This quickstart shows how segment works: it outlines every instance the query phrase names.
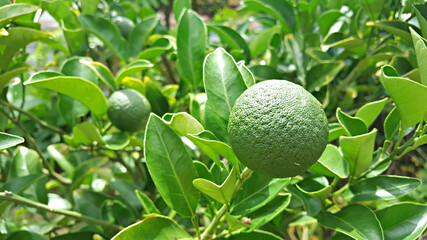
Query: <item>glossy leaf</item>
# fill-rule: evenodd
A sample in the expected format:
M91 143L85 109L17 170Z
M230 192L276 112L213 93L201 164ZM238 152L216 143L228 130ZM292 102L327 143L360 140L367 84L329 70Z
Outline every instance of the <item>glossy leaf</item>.
M368 103L364 105L356 112L355 117L362 119L366 125L367 126L369 127L381 113L388 99L389 98L384 98L384 99Z
M317 91L322 87L327 85L332 81L334 80L336 76L341 70L344 66L344 62L342 61L323 61L319 64L314 66L308 71L305 82L306 82L306 86L305 88L310 92Z
M141 59L132 62L123 68L117 75L116 82L116 86L119 86L123 78L127 76L130 76L138 72L140 72L146 69L153 67L154 65L150 62L146 60L141 60Z
M384 122L384 131L386 139L391 141L397 135L399 131L400 125L400 116L399 112L395 106L390 112L386 118Z
M263 12L275 18L281 22L285 32L292 32L295 30L295 26L296 22L295 17L292 6L289 3L278 0L245 0L245 7L253 10Z
M233 58L224 49L220 48L207 55L203 67L203 78L207 96L207 104L210 106L214 116L219 126L223 131L227 132L227 129L230 113L233 106L238 97L246 90L246 86L242 76ZM227 139L228 139L228 136L221 136ZM214 134L219 135L215 131Z
M173 11L176 22L179 22L179 20L181 16L186 10L187 9L191 9L191 0L174 0L173 5Z
M129 226L121 231L111 239L114 240L126 240L130 239L151 240L176 239L184 239L192 237L188 233L175 222L171 219L160 215L156 215L145 219L139 222Z
M346 200L350 202L375 201L384 200L391 200L404 195L414 190L422 184L419 179L413 178L397 176L380 175L375 177L362 180L351 184L349 189L344 194Z
M341 47L349 49L359 47L366 43L362 40L357 38L351 37L347 38L342 32L335 32L329 34L325 36L321 45L322 47L326 47L330 48L335 47Z
M244 61L239 61L237 64L238 67L245 83L247 87L248 88L252 86L256 83L255 80L255 78L251 71L245 66Z
M338 107L336 114L338 121L343 128L346 132L348 136L355 136L365 134L369 131L366 125L361 118L355 117L353 117L345 113L339 108Z
M30 240L47 240L49 239L45 237L36 233L28 231L22 230L23 231L18 231L13 233L6 238L9 240L23 240L21 239Z
M146 59L152 61L163 54L167 51L172 49L173 45L170 39L166 38L159 38L148 48L139 53L140 54L136 57L139 59Z
M290 178L271 178L255 173L253 173L251 177L245 182L241 190L238 192L231 208L231 213L234 215L239 215L244 216L264 206L273 199L287 186L290 181Z
M141 95L146 96L146 87L144 83L139 79L131 77L124 77L121 81L121 85L122 85L126 88L133 89L140 93Z
M8 30L8 35L0 37L0 50L1 48L0 55L0 73L6 72L10 63L16 52L17 52L21 49L27 45L32 42L52 36L51 33L30 28L20 27L14 27Z
M419 5L413 5L414 10L416 14L417 18L419 24L424 38L427 38L427 28L426 9L426 4L421 4Z
M65 154L66 153L62 153L67 149L67 145L53 144L47 147L47 151L49 154L56 162L66 173L70 175L74 170L75 168L72 163L70 163L68 159L64 156Z
M388 206L375 212L379 221L384 231L384 236L386 240L405 240L416 239L424 232L427 227L427 206L416 203L404 202L389 206Z
M285 36L285 41L284 41L287 51L290 55L291 56L291 60L295 65L297 67L297 71L299 79L305 83L306 79L306 71L304 63L304 56L300 46L298 42L295 38L293 34L288 34L286 35Z
M240 34L231 28L226 26L218 25L208 25L208 29L209 31L213 31L218 34L222 41L227 44L230 49L242 49L245 56L246 61L250 62L251 58L250 51L248 46L245 41Z
M5 27L8 23L20 17L34 12L38 10L39 8L40 7L34 5L23 3L18 3L14 4L11 4L0 7L0 28L1 28Z
M143 193L137 190L135 190L135 192L143 207L145 215L146 214L160 214L160 212L150 198Z
M389 32L400 37L404 40L408 42L412 42L411 34L409 30L409 28L414 26L412 26L406 22L396 20L392 21L382 20L384 21L380 21L376 22L368 26L372 26Z
M326 147L326 148L321 156L316 163L309 168L310 171L324 175L332 177L338 177L343 179L348 177L349 173L349 169L347 161L344 159L339 150L336 146L329 144Z
M395 103L399 112L401 120L401 125L402 129L406 129L420 122L427 117L427 104L419 104L427 102L427 86L422 85L416 82L406 79L398 77L396 71L390 66L386 66L381 69L379 76L380 81Z
M0 132L0 150L3 150L8 148L13 147L19 144L24 142L24 140L22 137L6 133L2 132Z
M250 42L249 47L251 54L252 57L256 57L267 50L274 36L280 32L280 26L278 25L270 28L268 28L258 33L252 41ZM255 2L257 1L252 1Z
M323 203L327 197L329 197L332 190L332 186L329 185L328 179L324 176L310 176L295 184L296 188L297 188L302 192L306 194L319 200L319 202Z
M292 197L288 194L284 195L279 195L263 207L249 214L248 216L251 220L251 228L253 229L258 228L271 221L277 216L284 211L289 204Z
M340 136L344 136L348 134L347 133L345 129L338 123L332 123L328 125L329 131L328 142L330 142L340 137Z
M59 92L67 95L79 101L89 108L94 114L100 116L106 113L108 107L106 99L99 87L87 80L77 77L70 77L62 76L40 79L35 73L29 80L25 82L25 85L36 86L45 88Z
M98 77L97 75L91 68L81 62L87 61L90 59L78 57L73 57L68 59L64 62L64 63L61 68L61 73L67 76L71 76L80 77L89 81L93 82L94 84L98 84Z
M344 16L345 15L338 10L332 9L331 9L327 11L326 11L320 16L318 20L319 28L319 32L323 35L329 34L328 33L330 29L340 17Z
M118 90L115 79L113 75L109 69L104 65L102 63L91 61L87 61L83 59L81 59L80 62L91 68L96 74L101 81L102 81L113 90Z
M427 64L426 56L427 58L427 48L425 42L420 35L411 28L410 27L411 34L416 55L417 59L418 66L421 66L421 67L419 67L419 71L421 79L421 83L425 86L427 86L427 68L426 70L423 66Z
M197 173L192 163L191 157L185 148L184 144L176 133L165 124L160 118L153 114L151 114L147 125L145 137L145 156L149 172L159 192L167 204L173 209L184 216L194 216L195 210L200 198L200 194L193 186L192 181L197 177Z
M123 203L124 203L132 210L135 215L141 213L142 209L140 202L135 192L135 189L138 189L138 185L130 180L126 180L117 178L112 178L110 182L111 185L118 194L117 198Z
M167 99L162 93L160 89L152 82L150 78L146 77L144 77L144 83L146 91L146 97L149 101L153 112L158 115L161 116L168 112L169 110L169 104Z
M356 176L360 174L367 169L368 169L372 161L372 154L374 149L375 139L377 131L378 130L374 129L370 132L362 135L349 137L345 136L340 137L339 142L343 155L348 162L351 176Z
M103 136L102 137L103 142L105 142L106 147L112 150L120 150L125 148L130 142L130 136L126 133L122 132L118 132L118 133L107 134Z
M427 144L427 135L423 135L423 136L416 138L415 138L413 147L414 149L419 147L420 146Z
M182 16L178 25L177 42L178 62L179 60L178 69L182 78L194 89L201 85L202 81L203 63L205 56L205 52L207 37L207 32L205 23L202 20L197 13L192 10L187 10Z
M297 187L294 185L291 185L287 186L288 191L294 196L301 200L305 209L306 210L308 215L312 216L316 216L321 210L322 209L322 205L317 198L311 196L303 192Z
M129 38L129 45L131 49L130 52L130 56L136 57L141 51L146 42L147 39L156 26L159 22L157 15L153 15L145 18L139 23L135 25L135 26L131 32Z
M383 9L385 2L385 0L361 0L360 3L363 9L369 16L371 20L377 20Z
M219 186L211 181L203 178L198 178L193 181L193 185L201 192L205 194L219 202L223 204L229 204L231 201L234 195L238 172L237 171L235 166L225 181Z
M121 34L118 28L111 22L100 17L92 15L79 15L78 18L82 28L89 32L94 34L100 39L111 49L123 60L125 60L129 57L130 51L129 46L127 42Z
M319 224L325 227L330 228L339 232L352 237L356 239L365 240L383 240L384 238L382 229L378 220L374 213L368 207L361 205L354 204L356 205L351 205L344 208L336 214L332 214L327 212L320 213L317 219L318 219Z

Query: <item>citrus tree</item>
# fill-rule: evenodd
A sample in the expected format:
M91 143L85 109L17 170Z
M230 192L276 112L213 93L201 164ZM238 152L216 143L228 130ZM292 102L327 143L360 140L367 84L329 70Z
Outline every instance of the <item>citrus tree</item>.
M0 150L0 239L10 240L69 239L340 239L425 239L427 224L426 186L427 102L427 73L423 70L427 56L427 4L419 0L398 1L386 0L357 1L309 0L244 0L237 7L224 1L110 0L0 0Z

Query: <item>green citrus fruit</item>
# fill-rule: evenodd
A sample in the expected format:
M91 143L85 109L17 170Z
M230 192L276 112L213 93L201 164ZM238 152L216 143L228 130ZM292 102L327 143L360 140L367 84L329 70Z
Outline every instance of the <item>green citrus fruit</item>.
M316 98L299 85L283 80L269 80L254 85L245 91L236 101L232 109L229 120L228 129L231 145L238 159L246 166L255 171L268 176L281 178L295 176L304 172L321 156L328 142L328 122L321 105Z
M109 107L107 113L110 120L114 126L123 131L132 132L138 131L144 129L148 120L151 111L151 107L149 102L143 95L136 91L131 89L123 89L125 90L120 90L113 93L108 100Z
M121 16L117 16L113 18L113 22L118 28L122 34L126 39L128 38L131 32L135 26L133 21L126 17Z

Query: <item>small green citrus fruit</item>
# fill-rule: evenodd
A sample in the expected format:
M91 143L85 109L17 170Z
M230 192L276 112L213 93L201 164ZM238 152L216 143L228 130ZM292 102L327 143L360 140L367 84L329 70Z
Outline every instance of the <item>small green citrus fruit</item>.
M236 101L232 109L229 120L228 129L231 145L238 159L246 166L255 171L268 176L280 178L295 176L302 173L318 160L328 143L328 122L321 105L316 98L299 85L283 80L269 80L254 85L245 91Z
M131 89L123 89L125 90L120 90L113 93L108 100L109 107L107 114L110 120L114 126L123 131L132 132L138 131L144 129L148 120L151 110L151 106L149 102L143 95L136 91Z

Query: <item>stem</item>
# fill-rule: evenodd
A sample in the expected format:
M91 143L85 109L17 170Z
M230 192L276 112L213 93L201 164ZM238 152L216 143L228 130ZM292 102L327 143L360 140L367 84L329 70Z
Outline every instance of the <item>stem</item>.
M20 83L22 90L22 97L20 109L23 109L25 104L25 100L26 98L25 99L26 90L25 92L24 78L22 73L20 76ZM18 116L18 120L20 120L21 114L23 112L19 112Z
M59 209L55 209L51 208L47 205L36 202L30 200L8 191L3 191L5 192L0 192L0 200L3 200L32 207L45 211L70 217L90 224L94 224L100 226L111 229L119 230L123 230L123 227L110 222L99 220L91 217L85 216L80 213L73 211Z
M40 148L36 145L34 140L30 134L25 130L17 119L10 116L2 109L0 107L0 112L4 114L8 119L14 123L17 128L22 132L24 138L29 144L38 154L42 160L46 168L50 175L56 179L56 180L65 185L69 185L71 184L71 180L65 178L56 172L55 172L47 158L44 155Z
M25 115L30 118L33 122L35 122L45 129L61 135L64 134L63 130L50 125L44 121L40 119L34 115L26 111L21 108L19 108L3 100L0 100L0 104L1 104L9 108L10 109L17 111L21 114Z
M208 236L215 230L221 219L223 215L227 212L228 208L228 204L224 204L217 213L211 222L204 231L201 236L201 239L207 239ZM253 171L247 168L245 168L242 172L239 179L237 180L236 187L234 190L233 199L234 199L237 193L243 185L244 182L252 176Z

